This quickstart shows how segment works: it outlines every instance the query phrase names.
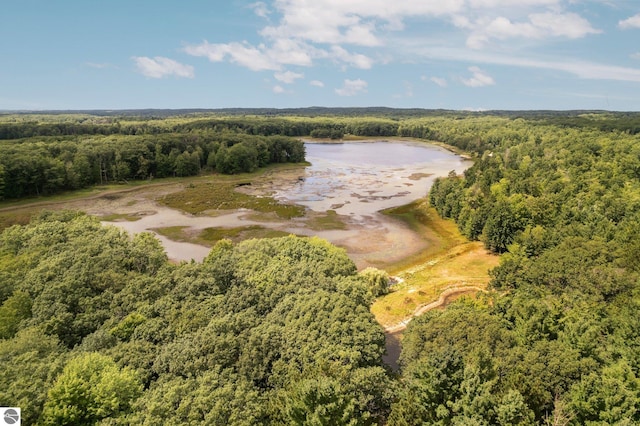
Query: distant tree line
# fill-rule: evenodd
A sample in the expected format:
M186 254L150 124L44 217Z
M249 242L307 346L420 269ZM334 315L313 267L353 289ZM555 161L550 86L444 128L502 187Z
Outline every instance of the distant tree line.
M49 194L96 184L154 177L193 176L204 170L225 173L247 172L271 163L304 161L304 145L293 138L310 137L340 139L347 135L366 137L410 137L444 142L481 157L484 152L501 149L507 140L511 145L543 138L554 128L553 132L602 132L610 138L636 134L640 120L637 114L626 113L576 114L534 112L491 115L447 112L439 116L431 112L418 117L419 110L365 109L368 113L379 112L380 116L367 115L355 116L348 110L319 109L316 115L283 116L278 110L264 115L242 115L240 110L228 115L197 113L190 115L170 115L154 116L66 114L46 115L0 115L0 198L16 198ZM315 110L303 110L309 114Z
M269 136L274 135L297 137L304 136L341 138L346 134L357 136L398 136L399 123L388 119L375 118L367 119L363 118L346 120L301 118L296 119L275 117L271 118L259 117L252 118L240 117L225 117L221 118L201 118L171 122L160 120L153 120L130 122L110 119L106 124L80 122L48 122L28 121L17 123L0 123L0 140L6 140L53 136L110 135L155 135L175 133L185 133L205 131L210 132L230 131L251 135Z
M73 190L93 185L141 179L196 175L205 170L229 174L252 171L272 163L295 162L304 162L305 155L303 143L295 139L278 136L267 137L227 132L203 132L188 133L164 133L156 135L128 136L123 135L82 137L37 137L0 143L3 154L0 158L0 199L53 194L65 190Z

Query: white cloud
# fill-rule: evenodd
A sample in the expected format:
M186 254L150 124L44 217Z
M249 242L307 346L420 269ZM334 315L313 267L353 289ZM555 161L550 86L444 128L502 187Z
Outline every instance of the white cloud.
M349 52L343 48L339 46L332 46L330 53L330 57L342 62L346 63L357 68L364 69L370 69L373 64L373 60L365 55L359 54L354 54Z
M316 80L312 80L310 83L310 85L317 87L324 87L324 83L322 81Z
M353 44L372 47L373 46L379 46L383 44L382 42L375 34L376 26L372 23L364 23L362 24L354 25L345 30L343 42Z
M247 6L252 9L257 16L259 16L263 18L268 18L269 14L271 13L267 6L264 2L258 1Z
M629 56L633 59L640 59L640 52L637 52L632 54Z
M282 86L278 85L277 85L272 88L273 92L277 94L281 94L285 92L285 90Z
M619 21L618 25L621 29L625 29L640 28L640 13L635 15L624 20Z
M150 78L161 78L173 75L177 77L192 78L194 77L194 70L193 66L182 64L169 58L157 56L153 58L145 57L132 57L136 65L138 72Z
M227 58L232 62L246 67L254 71L271 70L278 70L281 66L273 60L261 50L247 43L242 43L234 42L226 44L211 44L207 41L197 45L184 47L184 51L193 56L204 57L208 58L211 62L221 62Z
M276 39L269 48L265 48L265 53L273 62L286 65L307 66L311 66L313 61L313 57L317 57L323 55L317 49L309 45L293 39Z
M314 47L296 40L286 39L277 39L268 47L263 44L254 46L246 42L241 43L235 42L223 44L210 43L205 41L197 45L187 45L183 50L192 56L205 57L212 62L221 62L227 60L254 71L273 70L279 70L284 65L311 66L313 62L313 57L326 57L327 53Z
M541 36L541 31L530 22L518 23L514 23L504 17L497 17L486 26L481 24L483 26L482 33L489 37L493 37L501 39L512 37L525 37L536 38Z
M525 6L529 7L534 6L555 6L560 4L562 2L559 0L469 0L469 6L476 8L482 8L491 9L495 8L516 7L521 7Z
M366 93L367 91L368 84L366 81L359 79L353 80L345 79L342 88L336 89L335 90L336 93L341 96L353 96L360 93Z
M304 74L292 72L293 71L288 71L284 72L276 72L273 77L277 80L286 84L291 84L295 82L295 80L299 79L304 77Z
M482 48L493 39L503 40L513 38L545 39L551 37L564 37L572 39L581 38L591 34L597 34L602 32L593 28L589 22L575 13L544 12L529 14L526 22L513 22L506 17L500 16L488 21L484 19L480 19L472 23L466 17L458 17L454 19L454 24L460 28L472 30L467 40L467 46L476 49Z
M444 78L437 77L433 76L435 77L431 77L430 80L431 81L437 85L441 87L447 87L448 83L447 82Z
M615 66L604 64L600 64L577 60L571 61L552 62L531 62L531 65L537 67L555 69L572 73L581 78L589 79L606 80L629 81L640 82L640 69Z
M506 55L454 48L422 48L418 47L411 50L410 54L415 57L416 55L432 59L449 60L464 62L470 61L480 63L528 68L546 69L566 72L585 79L623 81L640 82L640 69L598 63L567 57L562 58L562 60L554 60L530 58L513 55Z
M582 38L590 34L598 34L603 32L592 27L589 21L574 13L561 13L547 12L545 13L538 13L529 15L531 22L540 32L550 34L548 35L559 37L566 37L572 39Z
M482 70L479 67L473 66L467 69L474 75L468 79L462 79L463 84L470 87L482 87L496 84L492 77L487 74Z
M320 44L350 44L369 47L384 44L377 34L379 29L394 30L403 29L403 19L409 17L425 17L442 16L463 10L465 1L461 0L436 1L430 0L348 0L276 0L274 6L283 16L277 25L267 27L260 33L267 38L294 38Z

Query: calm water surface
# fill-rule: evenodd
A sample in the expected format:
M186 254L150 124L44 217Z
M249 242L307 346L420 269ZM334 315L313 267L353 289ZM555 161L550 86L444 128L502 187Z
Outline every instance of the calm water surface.
M405 204L425 196L436 177L445 176L452 170L460 173L470 166L470 162L438 146L418 143L379 141L381 142L329 144L306 143L307 159L312 165L306 168L305 173L298 182L276 189L276 198L306 206L315 211L335 210L337 213L349 215L356 219L366 220L380 210Z

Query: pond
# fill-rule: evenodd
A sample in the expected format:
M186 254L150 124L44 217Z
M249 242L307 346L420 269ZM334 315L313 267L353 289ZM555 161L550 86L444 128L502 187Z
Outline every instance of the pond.
M254 195L269 194L284 203L293 203L306 206L310 213L304 218L285 220L256 218L251 211L237 210L211 216L193 216L159 205L148 199L122 199L119 207L111 204L110 213L140 214L141 220L108 222L134 233L166 227L180 226L195 233L206 228L214 227L229 228L254 225L300 235L316 235L344 248L360 269L369 266L383 267L425 249L426 242L402 222L378 212L383 209L403 205L424 197L437 176L446 176L451 170L461 174L472 163L438 146L415 142L397 141L369 141L341 143L306 143L307 159L312 165L276 176L260 185L254 185L249 189ZM210 250L201 245L173 241L158 235L170 258L177 261L193 259L200 262ZM331 209L345 225L342 229L318 229L309 225L309 217L326 212ZM100 215L106 212L103 205Z

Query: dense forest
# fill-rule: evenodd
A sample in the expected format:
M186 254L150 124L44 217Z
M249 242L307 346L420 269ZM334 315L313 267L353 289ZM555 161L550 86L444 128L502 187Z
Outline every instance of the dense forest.
M3 138L0 172L6 198L45 193L43 180L21 193L14 192L14 161L22 157L27 165L41 157L73 168L76 153L110 149L114 159L133 146L175 146L176 156L197 153L200 170L207 167L200 152L216 152L209 167L217 169L217 153L242 143L249 150L262 143L271 153L269 142L295 145L291 136L404 136L438 141L468 152L476 161L464 174L437 179L428 200L442 216L455 220L463 234L501 255L501 264L491 272L491 292L474 300L464 300L413 319L404 335L400 372L393 373L383 365L384 334L367 308L380 290L379 274L359 273L344 252L320 239L291 237L217 244L203 263L169 264L159 242L147 233L132 238L81 213L44 213L26 225L7 228L0 236L0 402L21 407L25 424L100 424L105 425L208 424L571 425L640 424L640 135L637 131L638 114L590 112L473 113L384 111L379 114L256 115L195 113L164 117L117 115L0 116ZM54 135L50 131L58 124L70 124ZM106 177L118 180L111 167ZM61 152L73 152L66 163Z
M547 421L551 424L637 424L640 420L640 187L640 136L626 129L604 131L594 126L559 126L556 119L546 124L536 121L483 117L454 122L446 120L431 123L444 142L479 154L476 163L462 175L436 180L428 198L442 216L453 218L467 238L483 240L488 248L502 254L501 264L491 272L494 298L485 304L462 304L444 312L426 315L413 322L405 338L403 361L406 384L402 416L418 417L428 422L443 421L457 411L491 425L508 413L517 413L522 424ZM575 117L569 122L592 120L614 126L601 117ZM437 378L425 389L424 379Z
M320 239L290 237L249 241L233 246L225 240L214 247L204 262L170 265L159 242L149 234L138 234L133 240L117 228L101 226L98 220L72 213L45 214L25 227L13 227L4 232L0 240L0 265L2 276L0 319L0 384L0 402L21 407L25 424L63 425L100 424L258 424L312 422L316 424L377 424L387 417L393 397L393 383L380 362L385 339L368 308L372 296L366 279L356 274L356 267L343 251Z
M131 136L120 135L104 136L48 136L6 141L0 141L0 148L4 154L0 158L0 197L9 199L29 196L50 195L63 191L83 188L94 185L156 178L193 176L205 171L229 174L252 171L272 163L297 162L304 161L304 145L299 140L278 136L263 137L227 132L204 131L191 133L165 133L157 135Z

